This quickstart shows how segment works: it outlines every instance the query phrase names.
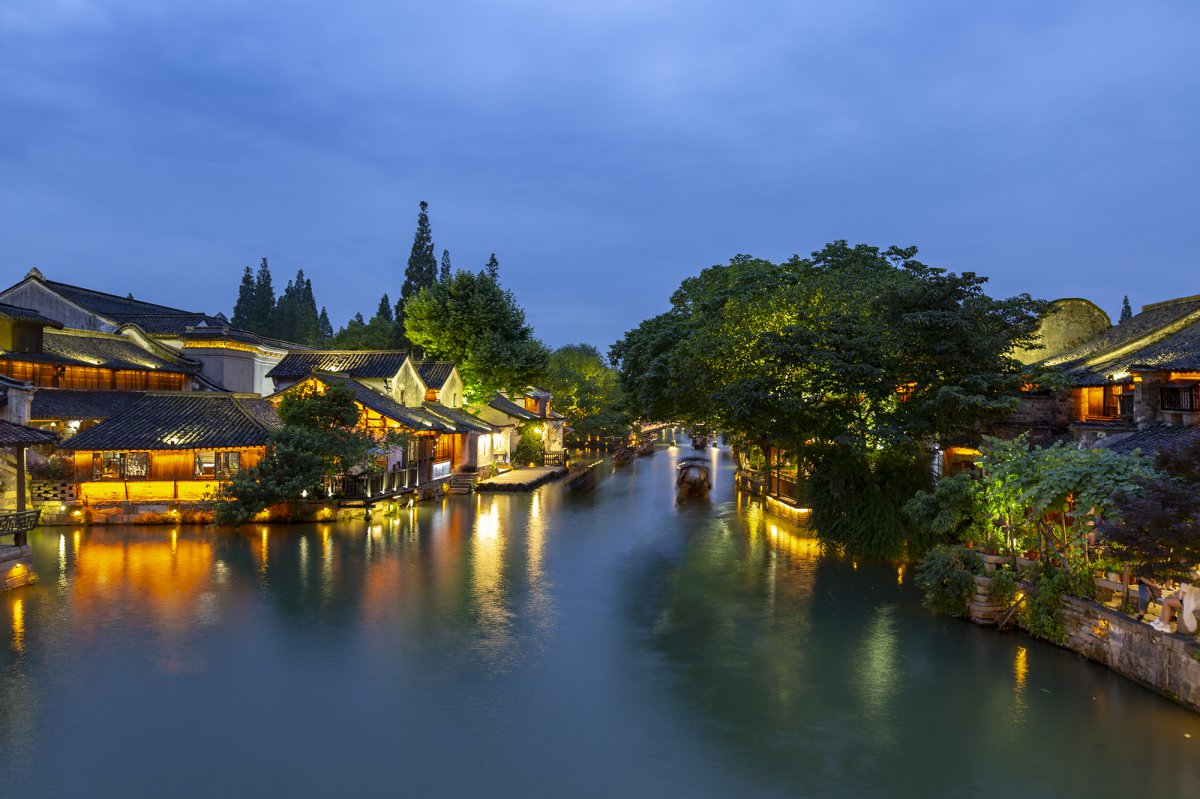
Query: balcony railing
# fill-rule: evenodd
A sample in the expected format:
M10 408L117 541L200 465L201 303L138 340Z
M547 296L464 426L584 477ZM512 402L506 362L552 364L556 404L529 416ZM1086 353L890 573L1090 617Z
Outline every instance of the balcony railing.
M326 476L323 481L323 488L327 498L345 500L365 500L397 493L417 487L418 481L417 466L374 474L354 475L336 475Z

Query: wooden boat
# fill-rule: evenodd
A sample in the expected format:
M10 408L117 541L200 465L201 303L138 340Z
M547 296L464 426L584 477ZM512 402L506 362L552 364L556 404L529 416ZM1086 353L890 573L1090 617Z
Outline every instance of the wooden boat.
M567 489L572 491L592 488L596 483L602 461L598 460L584 465L572 464L566 481Z
M711 470L707 458L689 457L680 460L677 466L676 489L679 497L692 496L706 496L711 488Z
M627 465L632 462L635 456L635 451L632 447L624 446L619 448L612 453L612 460L614 465L619 466Z
M654 454L656 450L656 441L652 437L643 441L638 445L637 454L638 456L643 457L650 456Z

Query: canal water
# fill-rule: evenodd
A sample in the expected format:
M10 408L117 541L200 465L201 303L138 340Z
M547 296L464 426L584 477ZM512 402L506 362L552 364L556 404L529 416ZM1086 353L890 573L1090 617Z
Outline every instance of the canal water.
M530 495L455 496L373 523L256 528L235 533L192 527L44 528L32 535L40 584L0 596L0 793L5 796L211 796L914 797L1200 796L1200 717L1089 662L1019 634L1001 634L924 614L907 573L898 567L824 557L804 532L734 495L728 454L709 451L719 472L711 501L674 502L672 449L608 474L592 492L578 496L553 483Z

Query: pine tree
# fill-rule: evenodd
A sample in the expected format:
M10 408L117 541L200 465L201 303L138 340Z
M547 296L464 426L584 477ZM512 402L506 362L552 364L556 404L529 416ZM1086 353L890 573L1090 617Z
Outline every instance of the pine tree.
M441 258L440 270L438 278L438 281L443 283L448 281L452 274L452 268L448 250L444 249Z
M1131 319L1133 314L1128 296L1126 295L1123 300L1122 307L1119 318L1119 324L1122 324Z
M254 309L256 297L255 290L255 280L251 267L245 266L238 292L238 297L234 307L231 323L235 328L248 329L252 323L252 316Z
M294 304L294 323L293 332L296 337L293 341L309 345L318 345L321 341L321 328L311 280L304 276L303 270L299 270L297 274Z
M385 322L390 325L394 323L394 318L391 304L388 295L385 293L380 300L375 318Z
M334 335L333 328L325 307L322 306L319 317L319 326L321 339L321 343L327 346Z
M498 277L499 263L494 252L492 253L485 267L486 274L494 281L498 282Z
M267 258L263 257L255 279L253 311L249 318L249 324L245 328L261 335L274 336L274 315L276 300Z
M401 291L401 301L405 302L423 289L436 284L438 273L438 265L436 260L428 215L428 202L421 201L416 232Z
M295 281L289 281L276 303L272 319L273 323L273 329L272 336L281 340L301 343L296 333L297 307L297 292Z

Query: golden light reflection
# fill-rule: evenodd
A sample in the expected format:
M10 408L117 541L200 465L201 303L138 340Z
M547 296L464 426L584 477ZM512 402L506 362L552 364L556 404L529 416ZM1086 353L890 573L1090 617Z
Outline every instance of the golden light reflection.
M269 557L268 531L265 527L261 529L260 548L260 572L264 574L268 571Z
M903 585L906 565L902 564L897 567L897 585Z
M816 560L821 554L821 546L819 541L815 538L798 534L772 521L766 521L766 530L772 544L775 548L786 552L794 558L809 560Z
M1028 671L1028 653L1026 647L1019 645L1016 649L1013 667L1015 682L1017 690L1023 690L1026 686Z
M58 548L58 562L60 578L60 583L63 574L65 576L67 559L66 556L66 538L65 534L60 534Z
M478 612L480 630L486 655L495 662L506 656L511 642L509 627L511 614L508 608L504 580L504 563L505 537L499 515L499 506L496 498L491 497L487 507L477 512L474 534L471 540L471 562L472 572L471 595Z
M204 667L201 649L194 641L193 632L196 618L215 597L213 584L229 577L228 568L214 562L211 537L202 533L183 537L173 530L169 540L160 530L144 533L99 528L90 531L85 545L75 536L78 548L70 584L71 614L83 629L103 626L114 612L114 603L133 604L138 608L137 623L154 633L156 662L163 670L172 672L195 671Z
M13 602L12 609L12 648L19 654L23 654L25 650L25 619L23 599L19 598Z

